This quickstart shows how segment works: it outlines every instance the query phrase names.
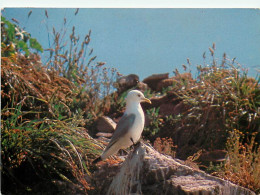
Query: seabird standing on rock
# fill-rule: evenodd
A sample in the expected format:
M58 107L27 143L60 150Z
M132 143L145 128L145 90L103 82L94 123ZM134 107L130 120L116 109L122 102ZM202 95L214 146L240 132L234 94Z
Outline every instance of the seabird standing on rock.
M118 152L119 149L124 149L132 145L133 144L135 145L139 140L144 127L145 119L143 110L140 104L140 102L144 102L143 101L147 102L151 104L150 100L144 97L143 93L137 90L131 90L128 94L126 98L126 108L125 112L123 116L118 123L116 127L116 129L111 139L111 140L103 152L101 156L94 160L93 163L96 163L102 160L104 160L108 157Z

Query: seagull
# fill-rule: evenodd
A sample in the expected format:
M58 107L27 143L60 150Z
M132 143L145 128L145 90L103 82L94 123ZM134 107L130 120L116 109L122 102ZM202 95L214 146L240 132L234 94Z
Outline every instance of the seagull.
M96 163L102 160L104 160L108 157L118 152L119 149L124 149L132 145L136 145L139 140L144 127L145 119L143 110L140 104L140 102L147 102L151 104L150 100L144 97L143 93L137 90L132 90L127 94L126 101L126 109L123 116L122 117L118 123L116 127L116 129L109 143L101 155L101 156L94 160L93 163Z

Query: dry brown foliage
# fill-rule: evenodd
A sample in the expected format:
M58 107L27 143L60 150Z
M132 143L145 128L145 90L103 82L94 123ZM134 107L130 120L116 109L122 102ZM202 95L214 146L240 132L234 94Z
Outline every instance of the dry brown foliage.
M17 54L13 61L9 58L2 57L1 61L2 65L1 72L1 90L2 106L10 106L13 101L16 105L22 104L29 111L32 107L34 110L38 110L42 112L48 112L55 117L55 112L52 106L52 101L63 104L69 114L70 110L68 106L72 101L72 97L76 95L74 91L76 88L72 82L65 78L60 76L54 71L50 71L44 67L41 63L39 56L35 54L31 54L29 58L26 57L21 54Z
M226 161L223 167L216 172L214 174L223 178L229 180L238 185L243 186L252 190L258 193L260 192L260 148L256 144L255 139L256 133L254 133L249 142L244 144L239 139L244 136L242 133L235 129L233 132L230 132L231 135L227 142L227 146L228 156Z
M175 145L174 144L171 138L162 138L158 137L154 142L153 147L159 152L163 154L169 155L170 156L174 158L175 158L176 152L176 150L177 146Z

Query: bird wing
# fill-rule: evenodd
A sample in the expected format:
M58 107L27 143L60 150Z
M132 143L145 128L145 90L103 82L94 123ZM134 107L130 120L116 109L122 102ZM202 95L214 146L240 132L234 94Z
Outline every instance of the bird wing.
M118 123L115 131L111 139L111 140L107 146L104 152L106 152L111 146L117 142L119 138L124 137L122 136L126 135L129 130L133 125L136 117L135 114L128 114L130 115L124 114L123 116Z

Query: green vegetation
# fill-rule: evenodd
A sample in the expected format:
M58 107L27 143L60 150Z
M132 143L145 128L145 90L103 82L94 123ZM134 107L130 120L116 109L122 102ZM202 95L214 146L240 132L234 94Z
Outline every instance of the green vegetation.
M19 26L16 25L12 23L7 20L2 16L1 17L1 48L5 50L2 50L2 56L7 56L9 57L15 54L15 52L19 52L18 51L23 53L27 56L33 51L39 52L43 52L43 48L42 47L34 37L33 39L29 33L25 31L20 29Z
M210 48L212 59L212 63L208 65L198 66L198 76L196 79L185 77L185 74L181 74L176 70L173 85L164 90L168 95L171 91L174 95L171 102L177 102L177 106L182 107L182 112L174 115L163 116L156 112L157 109L148 110L148 114L151 119L150 125L146 127L145 132L150 132L149 136L153 139L157 137L170 137L178 147L176 154L177 157L185 160L202 150L213 151L217 149L222 150L227 150L227 160L220 164L216 164L207 169L212 173L212 168L216 170L215 174L257 192L260 190L260 161L259 150L260 136L259 132L260 124L260 86L259 84L260 78L254 79L248 77L246 71L232 60L228 60L225 54L219 64L214 55L214 49ZM205 165L199 164L204 167Z
M56 50L50 57L47 66L43 65L39 55L33 52L42 51L41 45L26 32L22 30L23 36L17 36L14 29L21 29L2 17L1 71L1 135L2 139L1 146L3 188L1 192L20 193L33 193L48 189L54 193L58 193L62 188L63 183L68 183L74 191L70 193L85 192L91 189L90 179L92 166L91 162L99 155L103 147L102 143L91 138L87 132L91 129L96 118L108 110L111 103L108 95L113 90L112 86L116 73L115 69L110 70L101 63L93 64L93 57L90 56L86 67L77 65L88 50L84 45L78 52L77 47L79 40L75 40L74 28L71 36L70 55L65 55L58 46L61 42L58 35L54 32L54 43ZM91 38L89 33L81 45L88 44ZM68 63L61 66L61 55ZM22 175L27 175L25 179Z
M85 129L78 125L83 122L82 117L77 116L64 120L58 120L46 118L33 120L25 119L21 119L26 116L27 112L21 111L21 104L13 109L8 109L10 117L5 120L2 120L1 132L2 140L2 154L4 184L8 188L14 190L13 193L22 193L15 190L30 191L34 192L41 190L40 187L35 189L35 184L40 183L46 180L51 182L55 182L55 178L64 180L72 184L80 184L79 190L84 191L90 189L90 185L85 180L86 175L90 176L89 169L89 161L95 157L95 154L98 155L100 148L97 142L89 137ZM18 174L17 171L21 172L23 167L24 168L23 172L32 177L28 181ZM4 108L5 113L8 111Z
M255 140L256 136L256 133L253 133L251 138L248 142L244 143L241 142L241 138L245 135L239 131L234 129L234 131L230 133L227 143L228 158L226 162L222 166L218 168L214 174L223 178L250 189L258 193L260 192L260 148Z
M144 130L143 131L143 136L151 140L151 138L155 136L160 130L162 126L161 120L159 116L159 109L161 108L157 107L159 108L152 108L148 110L146 110L146 113L150 121L149 122L149 126L145 126Z

